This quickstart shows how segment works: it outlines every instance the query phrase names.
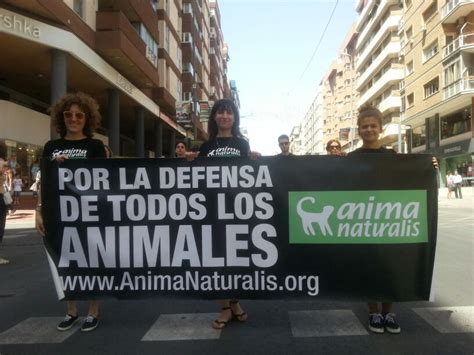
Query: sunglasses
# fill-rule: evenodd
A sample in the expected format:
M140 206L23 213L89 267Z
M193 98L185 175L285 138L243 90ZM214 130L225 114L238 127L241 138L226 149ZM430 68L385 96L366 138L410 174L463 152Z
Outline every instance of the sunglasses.
M69 119L73 117L74 116L78 119L80 120L85 119L85 114L84 112L80 112L64 111L63 113L63 117L67 119Z
M341 149L341 147L336 145L333 145L329 146L329 149Z

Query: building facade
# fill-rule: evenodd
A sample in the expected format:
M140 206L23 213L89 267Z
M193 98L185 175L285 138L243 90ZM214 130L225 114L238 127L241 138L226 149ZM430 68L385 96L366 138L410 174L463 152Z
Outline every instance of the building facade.
M404 13L399 0L357 0L356 10L359 15L355 28L358 33L356 47L356 58L355 67L358 73L355 89L359 92L360 96L357 102L357 107L367 104L371 104L377 107L383 114L383 132L381 136L381 141L383 145L391 146L398 151L402 152L404 147L402 139L399 143L399 131L404 137L405 129L400 124L400 114L401 102L399 88L399 83L404 77L404 68L400 56L400 38L398 32L398 26Z
M0 2L0 121L3 126L0 137L8 146L8 155L16 155L22 168L21 173L24 180L29 180L29 166L40 157L43 144L57 133L51 129L47 108L67 92L83 91L96 99L99 103L102 120L96 136L111 147L115 155L143 157L173 156L175 139L205 137L205 132L198 120L199 130L187 129L176 122L176 105L184 99L196 98L198 115L200 102L208 103L210 88L210 16L208 0L194 1L170 0L132 0L114 1L110 0L18 1L8 0Z
M474 136L472 112L474 103L474 1L410 1L405 0L403 21L399 24L399 32L403 40L402 53L406 76L401 85L403 123L410 127L407 142L409 152L418 153L430 153L441 159L440 169L442 180L445 181L446 172L457 170L467 179L472 177L472 160L474 148Z
M319 87L315 98L308 110L302 122L303 146L304 154L319 155L324 154L325 150L323 136L323 123L324 119L323 114L323 96L322 87Z

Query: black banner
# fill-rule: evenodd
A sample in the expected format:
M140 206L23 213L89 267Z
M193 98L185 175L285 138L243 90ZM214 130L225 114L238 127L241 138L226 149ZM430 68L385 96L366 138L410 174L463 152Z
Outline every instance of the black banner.
M42 161L43 216L48 234L44 238L59 298L74 299L165 297L186 297L216 299L231 298L265 299L306 297L332 299L404 301L429 299L436 242L437 210L437 186L430 155L359 155L347 157L319 156L263 157L255 161L241 158L199 158L191 162L178 159L152 159L68 160L63 163Z

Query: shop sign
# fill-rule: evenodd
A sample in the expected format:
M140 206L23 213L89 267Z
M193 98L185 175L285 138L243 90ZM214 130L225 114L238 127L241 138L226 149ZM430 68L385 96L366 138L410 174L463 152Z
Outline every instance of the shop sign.
M41 34L40 28L32 24L28 19L23 17L19 15L10 15L0 12L0 26L8 30L19 33L19 34L36 38L40 38Z
M469 149L469 145L471 140L466 140L464 141L458 142L444 146L441 146L438 151L442 156L452 156L459 155L465 153L467 153Z

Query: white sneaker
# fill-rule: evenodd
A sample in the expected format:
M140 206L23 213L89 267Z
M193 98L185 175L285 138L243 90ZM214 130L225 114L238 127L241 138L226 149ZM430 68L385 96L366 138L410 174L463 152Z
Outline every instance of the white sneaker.
M8 264L11 262L7 259L5 259L0 257L0 265Z

